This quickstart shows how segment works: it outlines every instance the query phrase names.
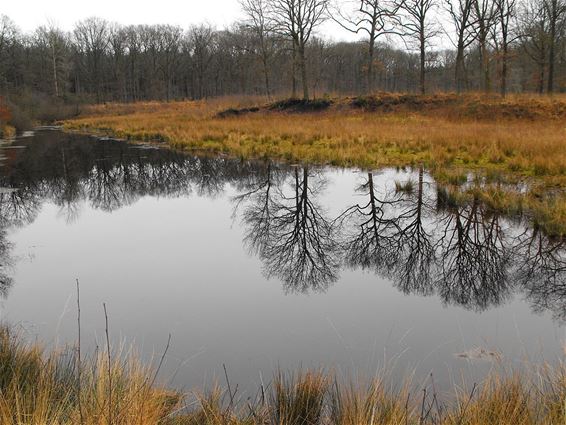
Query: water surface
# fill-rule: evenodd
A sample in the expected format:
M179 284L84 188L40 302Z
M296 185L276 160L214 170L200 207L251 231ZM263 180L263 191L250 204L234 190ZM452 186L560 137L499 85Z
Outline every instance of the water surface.
M262 378L266 381L276 368L291 369L323 366L344 375L370 375L385 364L400 376L414 370L417 381L433 374L444 387L466 375L477 381L500 361L517 368L527 361L553 361L563 355L566 314L566 242L545 236L526 220L495 215L477 200L459 206L422 170L357 170L185 155L168 150L45 130L0 147L0 278L3 321L19 324L30 335L56 346L76 341L76 279L80 280L84 344L92 348L104 345L103 302L108 306L111 337L115 343L135 344L144 359L161 355L170 333L173 338L162 377L180 388L202 387L224 377L223 363L242 391L251 391ZM394 184L411 181L407 191L397 191Z

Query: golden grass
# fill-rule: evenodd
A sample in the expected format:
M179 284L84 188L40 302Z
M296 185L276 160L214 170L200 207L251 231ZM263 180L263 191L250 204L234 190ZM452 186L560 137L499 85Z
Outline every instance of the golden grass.
M84 362L81 369L81 384L79 389L74 352L56 352L46 353L39 344L25 344L20 337L5 327L0 327L0 423L4 425L65 425L69 424L100 425L104 424L123 425L135 424L146 425L160 423L171 415L178 406L181 400L180 394L161 387L153 382L151 369L141 365L134 356L122 356L118 354L109 366L107 359L103 354Z
M441 183L455 183L463 175L472 172L486 178L488 183L527 182L533 195L521 200L522 206L527 206L559 233L564 234L566 227L566 203L563 190L566 185L566 96L545 97L525 96L511 96L503 100L497 97L438 95L423 97L411 95L384 95L368 98L377 105L370 111L352 106L356 102L367 105L367 99L334 99L332 106L323 112L303 113L274 112L264 105L256 112L221 118L216 114L229 108L247 107L262 103L256 98L233 98L196 102L109 104L89 107L80 118L64 122L68 130L101 133L130 140L166 142L175 149L226 153L244 158L267 157L275 159L368 168L424 164ZM485 197L490 198L482 186Z
M384 376L375 378L367 385L339 382L332 374L321 371L306 371L293 374L280 372L275 374L273 381L259 391L256 398L241 397L215 386L209 393L195 392L195 402L191 404L178 392L165 389L155 383L155 371L143 366L133 357L116 354L109 371L107 356L98 356L82 362L80 388L78 384L76 359L73 352L46 352L39 344L26 344L8 328L2 327L0 331L0 423L4 425L154 425L425 425L564 425L566 421L566 365L559 363L556 367L545 366L522 373L493 372L486 380L478 385L461 387L445 398L436 392L435 385L415 386L406 381L398 385L388 384Z

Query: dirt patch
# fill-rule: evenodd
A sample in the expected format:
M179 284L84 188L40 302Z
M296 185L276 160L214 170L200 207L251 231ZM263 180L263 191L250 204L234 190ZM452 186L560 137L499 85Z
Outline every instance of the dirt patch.
M506 120L526 120L559 119L566 118L566 103L560 99L554 100L546 98L509 96L508 98L502 98L498 95L472 94L461 95L451 94L422 95L412 94L378 93L373 95L356 97L350 100L349 105L354 109L359 109L369 112L417 112L426 115L436 116L440 115L444 118L461 119L461 118L486 121L501 119Z
M322 111L327 109L333 104L332 100L328 99L307 100L290 98L275 102L269 105L268 109L272 111L282 111L298 113L302 113Z
M230 108L222 111L215 115L219 118L225 118L238 116L245 115L245 114L258 112L260 111L260 107L251 107L249 108L242 108L238 109L234 108Z
M422 110L426 108L444 106L454 104L458 101L458 96L454 94L438 95L424 96L411 94L377 93L379 94L364 96L359 96L351 100L351 106L368 111L398 111L403 109L414 110Z

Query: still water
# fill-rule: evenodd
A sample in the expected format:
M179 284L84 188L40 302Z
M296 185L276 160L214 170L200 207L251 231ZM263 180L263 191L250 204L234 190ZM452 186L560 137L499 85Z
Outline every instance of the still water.
M74 343L76 336L76 278L81 282L82 343L92 349L104 346L104 302L108 309L111 337L116 347L134 345L143 359L158 358L172 335L162 379L179 388L203 387L224 379L223 364L241 392L250 392L277 369L324 367L347 377L372 374L384 365L400 377L413 372L416 380L425 380L432 373L444 387L466 376L475 381L499 364L520 368L527 362L553 361L564 355L566 312L566 242L547 237L524 220L510 219L493 214L477 200L460 207L423 170L355 170L185 155L168 150L52 131L41 131L0 146L0 279L2 294L2 321L20 326L29 338L38 338L51 347ZM405 186L404 190L396 190L396 182Z

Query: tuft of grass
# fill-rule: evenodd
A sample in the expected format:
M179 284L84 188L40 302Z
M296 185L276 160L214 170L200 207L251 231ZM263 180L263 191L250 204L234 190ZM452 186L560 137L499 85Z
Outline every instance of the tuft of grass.
M157 424L169 417L178 406L181 400L180 394L158 386L153 382L151 369L141 365L134 356L124 357L117 354L115 362L109 365L104 356L96 356L83 364L81 372L81 388L77 387L76 372L77 363L74 350L68 351L46 353L40 345L24 343L22 338L18 334L6 327L0 327L0 424L37 425L106 424L111 416L113 425L146 424ZM109 391L109 380L112 380L112 392Z
M81 361L81 388L77 384L77 363L74 351L45 351L38 343L26 344L19 335L6 326L0 328L0 423L8 425L270 425L527 425L558 425L566 423L566 366L561 363L554 367L546 365L531 372L513 373L494 371L484 381L472 387L466 384L442 401L433 384L416 387L407 383L400 385L388 384L384 378L376 378L366 386L340 382L330 374L321 370L292 373L277 372L268 387L262 387L256 400L246 397L235 399L235 393L215 385L209 393L196 392L195 403L190 403L178 392L166 389L155 383L155 370L141 365L134 357L113 353L114 360L109 365L107 356L96 356Z
M398 193L402 193L411 194L414 192L415 188L415 183L411 180L404 181L406 182L395 181L395 191Z
M296 374L287 374L280 371L275 375L271 400L271 422L280 425L317 425L322 423L324 410L324 402L329 383L328 377L321 371L314 371L300 372Z
M407 423L415 413L414 406L409 407L406 401L410 395L406 386L400 391L396 392L386 391L382 380L376 379L366 387L361 387L351 384L340 384L336 381L329 395L329 418L331 423L345 425L378 424L396 424Z

